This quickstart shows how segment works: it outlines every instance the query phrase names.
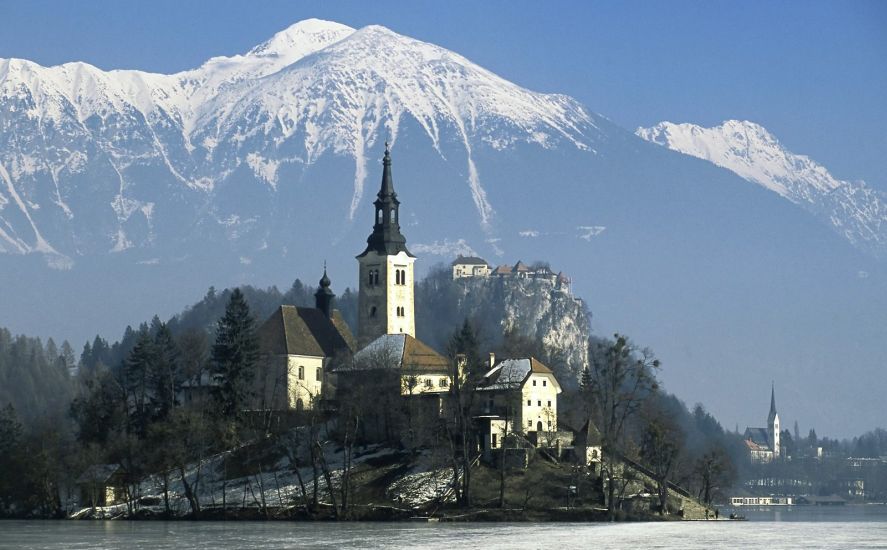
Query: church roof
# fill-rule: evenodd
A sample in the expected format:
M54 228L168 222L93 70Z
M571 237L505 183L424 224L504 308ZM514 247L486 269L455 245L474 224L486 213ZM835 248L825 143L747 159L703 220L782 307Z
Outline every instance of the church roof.
M500 265L495 269L493 273L497 275L506 275L511 274L512 270L511 266L507 265Z
M401 369L427 372L450 373L450 362L426 344L407 334L386 334L377 338L355 354L352 368L358 370L391 369Z
M484 260L482 258L470 256L460 256L452 262L452 265L488 265L488 263Z
M333 357L337 352L353 351L356 346L350 330L338 311L334 311L329 319L320 309L282 305L260 326L257 334L262 352L274 355L299 355L319 357Z
M525 264L521 261L519 260L514 266L512 270L515 272L529 272L530 268Z
M533 357L525 358L506 359L500 362L483 376L483 381L478 391L515 390L521 388L531 374L550 374L554 378L553 373L548 367ZM560 387L555 378L554 383L558 393L561 391Z
M763 447L769 450L769 434L766 428L755 428L747 427L745 433L745 439Z

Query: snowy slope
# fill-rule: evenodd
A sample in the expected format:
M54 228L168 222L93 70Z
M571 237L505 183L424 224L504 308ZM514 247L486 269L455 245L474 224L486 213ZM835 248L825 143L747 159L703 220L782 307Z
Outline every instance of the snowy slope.
M104 71L82 62L46 67L21 59L0 59L0 252L50 254L55 265L67 266L78 256L162 245L167 235L215 225L232 235L251 217L219 205L214 189L228 181L251 186L258 194L277 191L280 167L290 165L311 166L328 152L353 159L353 194L347 218L352 219L364 195L368 151L387 138L394 142L403 123L417 123L440 156L445 156L443 142L458 144L464 154L464 184L468 185L480 227L488 227L494 210L481 181L473 156L478 144L502 150L526 142L547 148L563 143L589 151L596 133L593 117L570 97L534 93L502 79L453 52L373 26L358 30L333 22L307 19L288 28L242 55L212 58L199 68L170 75L124 70ZM184 218L191 220L191 228L170 229Z
M733 172L748 181L756 183L776 193L818 216L856 246L880 256L887 254L887 196L869 187L863 182L852 182L835 179L823 166L806 156L795 154L788 150L764 127L748 121L729 120L716 127L706 128L691 124L678 124L662 122L650 128L638 128L635 134L646 140L685 154L709 161Z

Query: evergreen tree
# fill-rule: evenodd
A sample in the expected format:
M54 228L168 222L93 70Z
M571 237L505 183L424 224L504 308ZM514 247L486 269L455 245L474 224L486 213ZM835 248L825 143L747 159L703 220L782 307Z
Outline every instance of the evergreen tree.
M246 405L253 392L252 385L259 353L254 321L244 297L239 288L235 289L231 294L224 316L218 321L216 340L212 350L212 360L214 373L219 380L215 395L223 414L227 416L236 416Z
M155 353L155 358L150 375L155 404L155 416L160 419L165 418L176 404L176 395L183 381L180 354L179 350L170 330L166 324L160 323L154 336L153 342Z
M156 367L157 359L157 351L153 340L147 331L143 330L139 335L134 348L130 353L125 362L123 387L126 391L130 410L131 425L135 433L141 435L146 433L147 427L153 412L152 401L154 394L151 382L151 377Z

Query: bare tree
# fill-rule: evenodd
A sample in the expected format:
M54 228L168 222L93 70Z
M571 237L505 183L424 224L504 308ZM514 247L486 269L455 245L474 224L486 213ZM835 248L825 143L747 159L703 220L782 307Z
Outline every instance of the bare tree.
M661 365L648 348L639 349L626 337L617 333L614 340L590 345L589 353L590 363L587 376L583 386L590 415L600 429L603 445L602 472L607 482L607 502L608 514L611 521L615 518L616 481L621 455L624 448L625 431L628 421L636 415L645 401L658 387L654 372Z
M641 456L654 474L659 502L659 512L662 516L667 512L668 486L672 475L676 467L683 446L684 434L672 418L659 409L655 409L647 412L646 424L641 445Z

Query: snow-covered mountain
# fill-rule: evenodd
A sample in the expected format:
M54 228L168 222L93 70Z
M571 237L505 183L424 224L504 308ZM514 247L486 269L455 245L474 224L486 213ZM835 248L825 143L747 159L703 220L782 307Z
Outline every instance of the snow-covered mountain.
M826 168L804 155L797 155L786 149L773 135L760 125L749 121L727 120L717 127L705 128L694 124L663 122L649 128L638 128L635 133L641 138L679 152L709 161L778 194L809 211L831 226L853 244L879 256L887 256L887 196L860 181L854 182L839 180L833 177Z
M311 19L296 24L242 55L214 58L195 69L169 75L132 71L104 71L80 62L47 68L19 59L0 60L0 323L17 332L83 341L97 333L116 339L125 325L171 315L203 295L209 285L289 285L294 278L315 282L325 261L337 293L356 283L355 255L362 250L373 223L372 199L380 178L384 140L390 140L402 230L417 261L418 276L459 253L481 256L493 264L546 260L573 279L573 291L590 305L595 334L625 333L656 351L665 365L665 382L687 398L743 406L772 380L804 380L807 395L832 395L834 365L850 378L854 365L881 365L887 353L887 263L862 253L798 204L832 213L858 241L875 243L883 200L788 155L763 170L756 152L754 169L795 202L746 181L731 171L646 141L563 95L537 93L505 80L448 50L374 26L359 29ZM830 401L861 418L882 419L879 390L887 385L887 369L859 372L866 384ZM811 408L806 416L818 427L827 425L828 414ZM802 183L784 174L809 174ZM580 332L560 326L572 338Z
M570 97L533 93L507 81L448 50L396 34L384 27L372 26L358 30L333 22L307 20L296 24L242 55L213 58L197 69L169 75L130 71L104 71L82 62L46 68L18 58L0 61L0 252L47 254L56 265L65 266L85 254L157 245L165 238L221 228L229 238L239 236L259 220L225 204L214 190L250 179L277 191L282 165L312 166L327 152L353 160L353 186L347 217L352 219L364 195L369 149L388 138L394 144L405 121L417 124L434 148L444 156L444 141L456 140L464 155L465 180L481 225L488 228L495 210L481 182L472 154L478 142L500 149L522 141L548 147L561 143L588 150L595 130L592 116ZM193 222L182 227L183 216Z

